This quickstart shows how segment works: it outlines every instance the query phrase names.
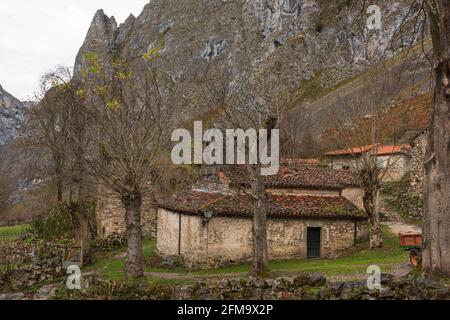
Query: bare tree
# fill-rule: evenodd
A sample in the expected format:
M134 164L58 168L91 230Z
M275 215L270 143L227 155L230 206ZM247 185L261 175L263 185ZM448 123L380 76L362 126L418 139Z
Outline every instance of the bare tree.
M301 109L287 110L284 118L284 122L280 125L282 144L282 157L284 158L291 159L316 156L320 155L321 148L322 144L316 138L308 128L309 123L311 120L307 108Z
M172 114L173 107L169 97L176 97L170 82L156 68L154 62L156 54L152 53L145 56L144 70L135 75L131 67L126 61L115 61L111 65L102 63L93 53L85 56L89 64L84 72L85 87L77 90L77 94L84 100L84 111L89 120L84 135L86 142L83 158L89 171L93 175L104 185L119 195L125 211L125 220L128 245L125 270L128 277L139 277L143 275L142 258L141 204L144 194L153 192L155 184L156 160L163 148L164 141L169 134L165 134Z
M57 196L56 197L57 201L62 201L65 176L68 158L69 125L70 111L68 107L68 103L67 94L70 90L70 73L65 72L68 71L61 67L54 71L48 73L41 78L41 89L36 98L38 104L27 111L26 119L21 129L21 133L15 145L25 151L30 151L34 153L34 158L38 160L40 175L46 177L49 173L55 187Z
M423 269L427 275L443 275L450 276L450 164L450 54L450 0L426 0L428 16L434 50L436 84L432 117L431 132L429 137L425 164L424 209L423 238L423 258L422 263Z
M210 108L214 105L220 112L221 118L216 120L215 125L223 130L230 128L254 131L258 140L258 133L260 129L267 129L269 142L271 138L270 133L272 129L279 129L279 125L283 118L284 112L291 103L291 92L277 80L275 70L256 70L245 80L241 82L233 77L228 67L222 66L215 69L214 74L207 76L207 89L200 88L198 92L201 100ZM249 153L255 151L248 148L246 152L246 162L239 165L245 165L251 186L251 190L246 192L253 200L253 219L252 230L253 246L252 275L263 276L268 270L267 222L268 196L264 181L264 177L261 173L262 166L259 160L255 164L251 162ZM227 158L231 155L226 154Z
M17 189L17 184L15 181L14 176L11 172L10 162L4 159L0 163L0 221L3 217L3 213L4 215L11 206L11 197Z
M363 203L370 225L370 248L374 249L383 246L382 233L380 224L379 195L382 183L392 170L398 167L398 160L390 154L400 147L402 137L408 122L408 109L403 110L402 114L395 119L390 119L387 107L392 104L390 93L397 88L392 85L394 75L388 70L382 68L371 75L370 79L364 78L363 82L370 80L371 85L368 90L338 102L339 109L335 108L330 112L336 126L335 139L335 146L345 151L350 157L348 163L355 174L355 178L362 190ZM379 157L379 148L383 142L388 143L391 149L383 157ZM342 112L345 104L347 112Z

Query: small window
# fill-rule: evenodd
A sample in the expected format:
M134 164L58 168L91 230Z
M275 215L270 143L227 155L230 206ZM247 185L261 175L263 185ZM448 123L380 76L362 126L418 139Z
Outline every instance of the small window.
M377 160L377 167L381 169L382 169L386 168L387 164L387 159L384 157L378 157Z

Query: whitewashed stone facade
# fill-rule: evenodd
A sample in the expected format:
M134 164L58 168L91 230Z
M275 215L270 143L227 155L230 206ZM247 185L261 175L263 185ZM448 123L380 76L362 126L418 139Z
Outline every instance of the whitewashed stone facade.
M184 214L161 208L158 211L158 233L157 250L160 256L177 256L188 268L207 268L240 262L250 261L252 257L252 218L215 216L206 224L201 216ZM335 258L344 250L351 248L357 243L367 238L367 226L365 221L348 219L318 219L268 218L268 241L269 259L273 260L296 259L307 259L307 227L321 228L321 239L320 258Z

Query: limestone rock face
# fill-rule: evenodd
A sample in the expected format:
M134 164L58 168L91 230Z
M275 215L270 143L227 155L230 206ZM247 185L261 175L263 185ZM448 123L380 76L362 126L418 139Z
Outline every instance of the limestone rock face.
M87 52L95 52L106 61L118 58L125 58L132 62L138 72L144 62L143 55L156 46L162 56L158 63L172 81L183 88L180 96L189 97L192 91L191 84L200 83L206 71L213 71L220 66L229 66L233 84L237 85L253 73L266 72L270 74L275 70L282 75L279 81L298 88L305 82L315 82L320 77L318 87L328 88L351 77L383 59L394 56L403 47L415 41L416 32L404 32L401 36L395 37L403 20L405 28L413 28L415 15L421 8L409 9L413 0L397 1L384 0L377 2L382 11L382 30L369 30L366 25L367 16L361 6L364 1L271 0L151 0L137 17L131 16L123 23L118 26L114 18L106 16L101 9L97 12L76 60L75 71L82 69L85 64L84 57ZM193 115L189 109L179 116Z
M116 57L139 58L151 47L157 44L161 47L165 58L170 59L172 72L181 72L186 74L186 81L204 66L204 58L209 61L220 55L232 66L239 67L239 57L246 46L251 52L250 59L255 65L262 66L270 62L272 56L279 56L286 62L295 58L304 62L304 72L299 79L311 77L314 72L324 67L347 67L352 68L376 61L382 52L387 51L387 57L413 38L413 34L402 38L403 43L397 43L391 48L389 42L404 18L408 16L410 1L395 2L389 1L379 1L382 11L383 30L371 31L365 27L366 18L357 19L361 12L346 5L347 1L326 2L315 0L249 0L243 1L221 0L152 0L137 18L132 15L118 27L114 17L107 17L101 9L95 15L85 41L76 59L76 70L83 66L83 55L87 52L95 52L109 58ZM292 48L297 54L294 58Z
M1 156L1 150L14 140L21 123L24 118L24 104L20 101L7 92L0 86L0 158Z
M104 14L103 10L98 10L95 15L92 22L88 32L85 40L81 48L80 52L86 53L87 51L94 52L105 55L111 53L112 45L117 29L117 24L114 17L109 18ZM80 54L76 56L75 70L78 71L85 65L84 54Z

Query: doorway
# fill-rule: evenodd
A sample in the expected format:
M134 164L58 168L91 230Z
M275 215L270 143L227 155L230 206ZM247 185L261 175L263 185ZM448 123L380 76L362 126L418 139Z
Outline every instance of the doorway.
M307 231L307 258L310 259L315 259L320 258L321 238L321 228L319 227L315 227L309 228L308 226Z

